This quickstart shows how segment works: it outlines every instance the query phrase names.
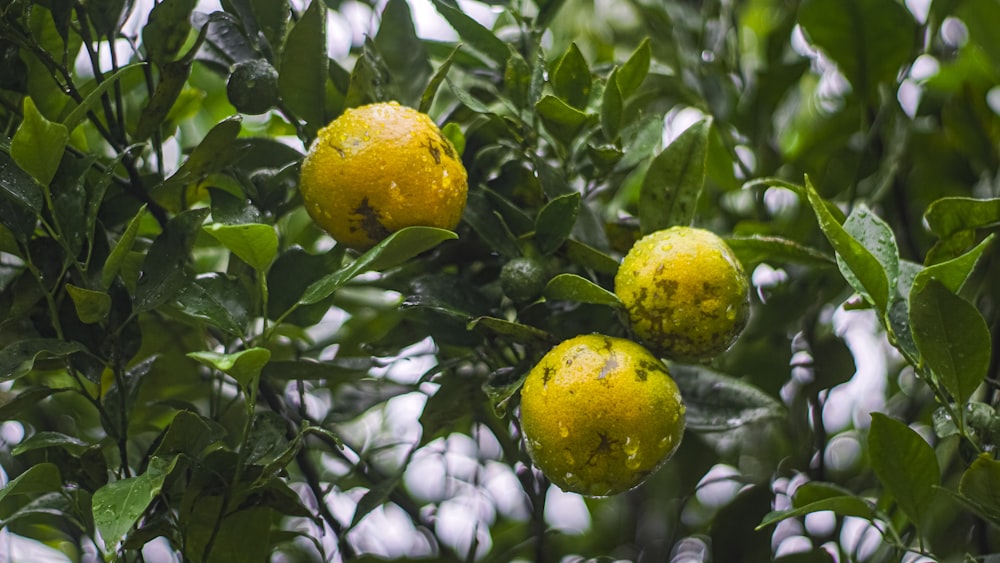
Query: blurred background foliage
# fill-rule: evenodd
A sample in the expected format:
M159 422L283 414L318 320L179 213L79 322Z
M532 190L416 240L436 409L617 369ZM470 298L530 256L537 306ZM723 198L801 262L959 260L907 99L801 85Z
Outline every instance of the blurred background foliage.
M1000 5L994 0L522 0L470 1L98 0L50 1L0 0L0 461L7 486L0 491L1 558L8 560L375 561L979 561L1000 550L997 384L998 260L991 233L1000 222ZM675 224L693 224L725 235L754 278L751 324L733 348L706 365L670 365L689 405L688 434L673 460L638 489L613 498L588 499L552 488L523 453L516 416L518 383L553 343L583 332L630 336L610 289L618 261L640 234ZM456 233L417 228L399 233L361 257L338 246L311 223L297 197L298 166L317 130L348 107L393 99L428 112L463 154L470 186L468 207ZM240 115L227 96L234 64L262 60L278 71L265 113ZM547 283L539 299L504 294L502 265L521 256L544 263Z

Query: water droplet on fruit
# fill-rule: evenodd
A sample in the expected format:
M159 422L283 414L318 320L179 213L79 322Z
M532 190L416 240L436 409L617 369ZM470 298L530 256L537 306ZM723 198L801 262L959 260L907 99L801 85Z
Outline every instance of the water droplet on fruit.
M575 466L575 460L571 453L568 450L564 452L564 457L567 465L572 466L570 467Z
M569 431L567 427L560 421L559 420L558 425L560 434L562 438L566 438L569 437Z

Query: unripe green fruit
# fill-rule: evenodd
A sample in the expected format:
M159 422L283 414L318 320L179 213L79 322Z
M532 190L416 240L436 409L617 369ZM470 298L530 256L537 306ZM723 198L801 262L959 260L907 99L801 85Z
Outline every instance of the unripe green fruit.
M255 59L239 62L232 68L227 85L227 96L231 104L241 113L254 115L263 113L275 106L279 99L278 86L278 73L270 63L264 60Z
M507 262L502 268L500 277L501 287L505 295L516 303L524 303L538 299L545 287L548 277L542 264L532 258L516 258Z

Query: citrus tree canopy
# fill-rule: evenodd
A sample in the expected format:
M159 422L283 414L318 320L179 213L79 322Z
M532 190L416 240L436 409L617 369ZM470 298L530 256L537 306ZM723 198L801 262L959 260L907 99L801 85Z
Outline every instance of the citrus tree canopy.
M979 0L0 0L0 561L371 562L868 562L991 561L1000 545L1000 282L1000 2Z

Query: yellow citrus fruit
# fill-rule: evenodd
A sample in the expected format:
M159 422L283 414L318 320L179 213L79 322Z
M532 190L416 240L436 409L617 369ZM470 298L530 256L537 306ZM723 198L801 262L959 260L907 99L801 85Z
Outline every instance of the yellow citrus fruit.
M453 145L425 113L388 101L349 109L319 132L302 164L300 191L306 208L313 220L339 242L356 250L369 248L397 230L410 226L425 226L453 229L462 217L467 195L467 174Z
M549 351L529 373L521 390L520 420L528 452L534 462L552 482L564 490L591 496L605 496L620 493L635 487L662 465L680 445L685 425L685 409L680 392L663 363L642 346L628 340L600 335L583 335L566 340Z
M749 283L741 264L729 246L719 237L710 231L688 227L671 227L648 235L637 241L623 260L615 278L615 292L626 307L633 331L653 349L671 359L682 361L694 361L709 358L725 351L736 339L747 323L749 311Z

